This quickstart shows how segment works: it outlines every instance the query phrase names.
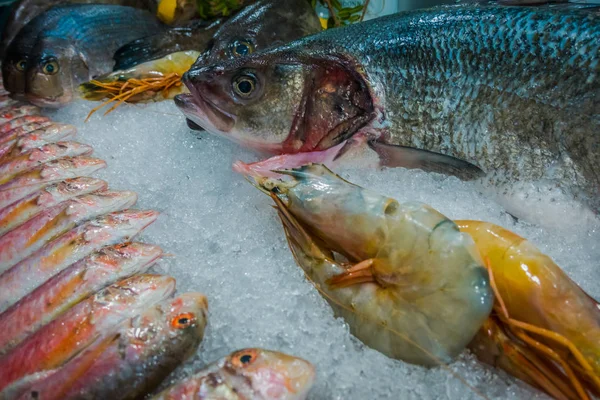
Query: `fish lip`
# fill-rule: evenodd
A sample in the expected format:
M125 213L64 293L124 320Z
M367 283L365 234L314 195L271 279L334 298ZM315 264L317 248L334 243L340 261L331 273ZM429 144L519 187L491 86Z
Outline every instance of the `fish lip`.
M202 95L201 91L195 89L192 84L187 84L190 94L180 94L175 97L175 102L177 106L184 114L188 118L208 131L212 131L217 130L221 133L228 133L233 129L235 121L234 117L220 108L208 99Z
M28 93L27 92L24 96L26 100L35 105L39 107L48 108L59 108L64 106L70 102L70 98L64 95L55 97L43 97Z

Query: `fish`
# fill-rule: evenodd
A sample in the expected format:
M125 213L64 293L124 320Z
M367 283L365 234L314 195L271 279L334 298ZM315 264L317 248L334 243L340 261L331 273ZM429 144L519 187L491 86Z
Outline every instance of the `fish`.
M91 193L97 191L102 191L108 189L108 184L104 181L99 179L86 177L79 177L64 180L44 187L38 191L0 210L0 235L3 235L24 223L39 213L46 209L73 198L79 196Z
M13 120L17 118L29 115L37 115L40 113L40 109L38 107L30 105L20 105L18 106L11 106L0 111L0 124L4 124Z
M178 27L163 33L139 39L124 46L115 53L115 71L83 84L79 88L83 98L90 100L108 99L105 103L93 109L90 115L107 104L115 101L115 105L106 112L114 110L122 101L135 102L171 98L187 89L181 84L181 77L192 65L202 64L210 61L240 57L276 44L283 43L321 30L320 22L314 10L305 0L295 0L283 2L275 0L260 0L251 2L235 14L227 19L222 18L208 23L194 21L184 27Z
M97 399L116 398L123 399L141 398L159 385L165 377L196 350L202 340L207 320L207 300L203 295L196 293L186 293L173 299L166 300L143 311L142 314L125 321L114 331L101 337L80 354L60 368L43 372L29 376L7 388L0 395L16 399L42 398L46 400L93 398Z
M14 157L0 160L0 184L6 183L15 177L16 175L44 164L48 162L57 160L63 158L82 156L89 156L94 152L90 146L71 141L63 142L49 143L44 145L39 148L35 148Z
M162 249L157 246L133 242L115 245L103 248L75 263L46 282L0 315L0 326L6 327L0 333L0 349L5 353L40 328L67 311L81 301L107 286L138 274L144 274L153 263L163 255Z
M107 166L104 160L81 156L68 159L61 159L49 162L31 170L21 173L5 184L0 185L0 209L5 207L42 188L50 184L69 178L74 178L91 174Z
M16 157L33 149L42 147L48 144L61 142L73 138L77 132L73 125L53 123L52 125L34 130L12 140L6 141L0 145L0 157L9 158ZM19 132L14 133L19 135Z
M239 350L211 364L204 369L189 377L184 379L151 398L153 400L200 399L242 399L265 400L304 400L313 384L315 376L315 368L309 361L279 352L257 348L248 348Z
M105 192L85 195L69 200L47 209L17 228L0 237L0 274L6 271L38 250L47 243L84 222L106 214L127 209L134 205L137 200L137 194L129 191L118 192L114 191L103 191Z
M53 7L70 4L83 4L87 3L94 4L114 4L139 8L143 9L147 9L154 12L156 8L155 2L151 0L18 0L12 4L9 14L8 20L5 25L2 34L0 44L0 57L2 57L9 45L21 29L27 25L34 18Z
M491 312L494 298L487 271L472 237L460 231L456 224L430 206L417 202L403 203L347 182L322 165L312 164L297 169L280 171L285 178L256 178L256 185L274 200L291 250L298 264L337 314L347 322L352 334L368 346L390 357L423 366L435 366L449 363L461 353L475 336Z
M53 8L36 17L23 28L8 47L2 66L4 81L8 90L19 98L23 97L37 106L57 108L71 101L79 84L111 71L114 64L112 56L118 48L134 39L162 31L167 27L148 11L114 5L92 5L80 4Z
M116 244L130 240L156 220L158 213L154 211L125 210L101 216L76 227L46 244L33 254L0 275L0 312L4 311L41 285L46 281L69 266L104 246Z
M191 94L176 95L175 102L187 118L203 128L267 155L280 155L279 170L302 165L310 153L312 162L319 163L323 158L341 161L345 154L361 151L376 159L373 166L415 168L480 182L494 194L510 214L528 219L525 202L554 198L574 199L595 215L600 209L600 14L581 7L509 7L494 5L452 5L400 13L329 30L234 60L195 66L182 77Z
M175 292L175 280L171 276L147 275L137 275L103 289L74 307L36 332L0 358L0 391L13 382L33 373L57 368L91 344L96 338L126 319L133 317L149 306L165 300Z
M0 143L4 143L7 141L13 140L14 138L23 136L33 131L53 125L53 123L48 117L42 117L28 116L26 117L18 118L10 122L11 123L0 126Z
M321 27L318 17L309 3L303 0L292 0L284 2L276 0L259 0L250 3L228 18L220 18L210 22L192 22L184 27L178 27L156 35L138 39L120 48L115 54L115 70L127 69L141 63L164 57L171 53L192 50L204 53L198 60L199 65L214 60L230 59L246 55L271 46L284 43L320 31Z

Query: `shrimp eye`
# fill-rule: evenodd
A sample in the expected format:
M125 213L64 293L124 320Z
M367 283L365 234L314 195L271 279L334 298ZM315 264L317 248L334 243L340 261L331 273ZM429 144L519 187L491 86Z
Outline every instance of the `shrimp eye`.
M240 351L233 355L232 360L232 364L236 367L240 368L249 365L256 359L258 354L255 350L249 350L244 350Z
M188 327L192 325L195 321L195 316L191 313L183 313L176 316L171 320L171 324L173 328L179 329L183 329Z
M52 75L56 74L59 70L59 66L57 62L58 61L52 60L47 62L46 62L43 67L43 72L48 75Z
M231 45L231 50L232 54L236 57L240 57L248 55L252 53L253 53L254 49L253 45L248 41L242 40L235 40Z
M233 82L233 88L236 94L243 98L249 98L256 89L257 82L256 78L252 75L248 74L244 74L236 77Z
M17 70L21 71L25 71L27 67L27 61L23 59L17 62L16 65Z

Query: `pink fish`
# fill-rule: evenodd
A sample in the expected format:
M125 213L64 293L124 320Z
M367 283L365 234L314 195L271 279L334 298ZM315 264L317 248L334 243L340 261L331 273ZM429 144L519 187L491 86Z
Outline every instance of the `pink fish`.
M3 208L48 185L66 179L89 175L106 166L106 164L103 160L86 157L75 157L75 158L55 160L29 171L23 173L17 176L12 180L0 186L0 209Z
M20 226L0 237L0 274L32 254L48 242L83 222L105 214L126 209L134 205L138 199L135 192L119 192L107 191L101 193L84 195L59 204L44 211Z
M39 148L35 148L16 156L10 158L6 158L0 161L0 184L4 184L20 173L32 169L48 162L67 157L88 156L92 154L93 150L90 146L70 141L72 142L60 142L47 144Z
M62 202L78 196L98 191L106 190L108 186L106 182L98 179L86 177L78 177L80 178L69 179L47 186L36 192L0 210L0 235L4 234L20 225L47 208L52 207Z
M104 289L80 303L30 336L11 351L0 358L0 391L9 384L27 375L41 371L56 368L84 349L100 335L104 334L125 319L133 317L149 306L164 300L172 295L175 289L175 279L167 276L149 275L136 275L124 281L119 282Z
M154 211L127 210L106 215L95 219L79 226L51 241L30 256L0 275L0 312L2 312L41 285L50 278L60 272L73 263L83 258L102 247L128 241L157 219L158 213Z
M8 141L13 140L17 138L25 135L35 130L44 128L55 124L49 120L44 121L45 117L39 117L43 120L40 122L33 122L21 125L3 133L0 133L0 143L4 143Z
M4 123L4 124L0 125L0 134L4 135L14 129L28 124L48 122L52 121L49 118L37 115L25 115L20 117L19 117Z
M40 113L40 109L38 107L30 105L18 105L20 106L9 107L4 109L0 111L0 125L10 121L23 116L33 115L37 115Z
M79 302L101 289L115 282L146 271L162 254L160 247L139 243L126 243L103 248L69 267L45 283L0 315L0 324L3 328L0 332L0 353L5 353L41 327L65 312Z
M174 299L166 300L145 310L141 315L122 322L113 332L101 337L61 368L50 371L41 372L24 378L1 393L0 397L25 399L35 397L46 400L87 399L108 399L112 398L127 399L141 398L160 384L168 374L192 353L196 350L203 337L206 322L207 302L203 295L195 293L186 293ZM140 332L152 332L152 335L141 335Z
M0 144L0 157L7 158L13 157L34 148L38 148L50 143L54 143L73 138L76 134L76 129L74 126L65 124L51 124L53 125L32 131L27 134L13 140Z

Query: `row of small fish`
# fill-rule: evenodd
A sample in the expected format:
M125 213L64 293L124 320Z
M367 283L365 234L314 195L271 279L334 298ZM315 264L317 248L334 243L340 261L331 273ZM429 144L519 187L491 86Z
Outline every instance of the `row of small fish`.
M273 199L294 257L307 276L329 303L337 316L344 318L353 334L364 343L390 357L416 364L430 366L447 364L467 347L481 360L502 369L557 399L589 399L591 394L600 392L600 306L564 273L553 261L524 239L501 227L479 221L452 221L425 204L414 202L403 204L345 181L319 164L279 172L278 177L271 178L271 174L255 176L256 186Z
M91 157L91 147L70 140L75 134L75 127L55 123L41 116L38 108L0 99L10 104L0 110L0 145L5 150L0 157L0 350L0 399L138 398L154 391L172 371L196 351L202 340L207 321L208 305L205 296L195 293L186 293L174 297L176 285L174 278L149 273L149 269L164 253L159 246L130 241L157 218L157 212L131 210L138 197L134 192L109 190L106 182L87 176L106 166L105 162ZM314 380L314 368L306 361L279 353L260 349L247 349L201 371L164 392L160 398L199 398L218 398L226 391L243 394L252 399L303 399Z

